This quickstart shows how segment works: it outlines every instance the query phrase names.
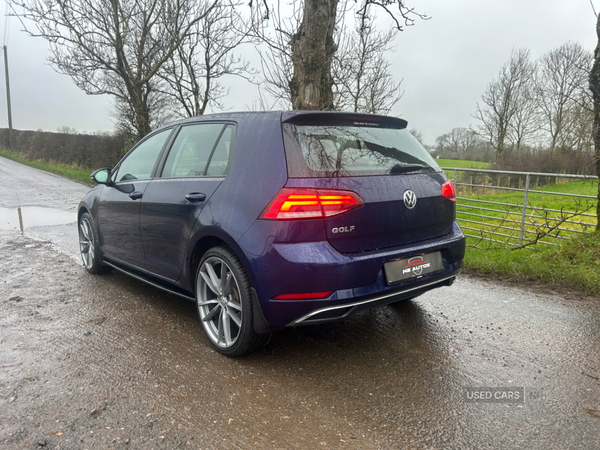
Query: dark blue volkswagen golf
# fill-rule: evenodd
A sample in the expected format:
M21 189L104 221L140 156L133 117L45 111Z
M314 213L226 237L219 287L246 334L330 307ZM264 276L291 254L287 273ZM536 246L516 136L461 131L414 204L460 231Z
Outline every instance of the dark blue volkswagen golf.
M81 253L86 270L96 274L111 267L195 302L202 325L211 343L223 354L236 357L262 347L276 328L340 320L359 310L410 299L434 288L451 285L461 269L466 240L455 220L455 188L428 153L407 130L407 122L399 118L331 112L297 111L293 112L255 112L209 115L172 123L152 132L133 148L113 169L100 169L91 175L98 184L80 203L78 215Z

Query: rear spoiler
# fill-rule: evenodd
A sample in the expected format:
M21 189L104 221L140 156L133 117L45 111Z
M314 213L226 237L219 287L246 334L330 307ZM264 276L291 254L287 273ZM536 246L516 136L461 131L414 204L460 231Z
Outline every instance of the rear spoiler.
M394 117L377 115L353 113L348 113L332 111L291 111L282 113L282 122L298 125L327 125L350 126L375 127L405 129L409 123L406 120Z

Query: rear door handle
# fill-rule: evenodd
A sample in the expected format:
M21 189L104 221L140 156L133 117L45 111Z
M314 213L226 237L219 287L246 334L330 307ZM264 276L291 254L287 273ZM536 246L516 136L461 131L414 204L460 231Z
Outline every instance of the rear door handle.
M185 199L191 202L201 202L205 200L206 199L206 195L202 193L190 193L185 196Z
M134 200L142 198L142 192L138 191L134 191L129 194L129 197Z

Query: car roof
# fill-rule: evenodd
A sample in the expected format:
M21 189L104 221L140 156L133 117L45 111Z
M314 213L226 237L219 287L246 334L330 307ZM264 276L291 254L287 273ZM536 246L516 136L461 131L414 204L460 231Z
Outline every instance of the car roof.
M237 122L246 119L274 120L284 122L302 122L305 120L314 120L319 116L326 117L330 120L337 119L356 121L372 121L389 123L399 128L406 128L408 123L406 120L395 117L389 116L347 112L333 111L299 110L293 111L250 111L209 114L184 119L163 125L159 129L167 128L175 126L208 121L233 121Z

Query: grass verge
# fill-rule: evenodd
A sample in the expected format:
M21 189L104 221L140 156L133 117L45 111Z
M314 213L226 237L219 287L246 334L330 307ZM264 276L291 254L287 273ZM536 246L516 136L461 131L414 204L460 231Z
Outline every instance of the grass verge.
M537 246L532 249L508 250L504 248L489 248L485 249L468 247L465 259L465 268L479 273L503 275L515 281L538 281L544 284L561 284L582 292L588 295L600 295L600 233L590 233L568 242L559 247L553 247Z
M0 156L20 163L31 167L66 177L90 186L94 185L90 178L90 173L89 171L66 165L62 165L41 161L32 161L19 155L19 153L0 148Z

